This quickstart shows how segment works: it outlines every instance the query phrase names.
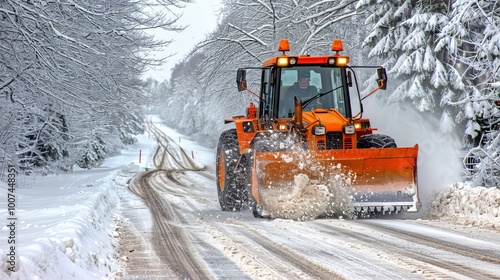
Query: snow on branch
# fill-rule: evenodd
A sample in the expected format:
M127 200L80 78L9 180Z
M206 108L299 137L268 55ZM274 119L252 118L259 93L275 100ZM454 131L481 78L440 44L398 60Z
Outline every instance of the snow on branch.
M292 23L297 24L303 23L312 20L325 17L329 19L329 18L333 17L334 13L338 18L343 17L344 19L347 14L356 14L357 10L343 12L343 15L341 16L336 15L339 11L341 11L356 1L349 1L338 5L337 6L325 9L320 9L320 12L316 13L313 13L312 15L304 17L299 20L292 20ZM330 1L322 1L314 5L314 4L310 7L309 7L305 9L311 10L316 6L326 2L332 2ZM338 20L331 20L331 22L335 22Z
M263 41L250 33L245 31L242 29L230 23L228 23L228 26L237 30L246 36L253 39L255 41L259 43L263 46L267 46L267 44Z
M79 40L73 38L63 34L53 26L52 22L49 22L50 27L51 27L54 32L56 36L61 37L71 42L75 43L88 49L93 51L95 54L100 55L105 55L105 53L99 51L83 43Z

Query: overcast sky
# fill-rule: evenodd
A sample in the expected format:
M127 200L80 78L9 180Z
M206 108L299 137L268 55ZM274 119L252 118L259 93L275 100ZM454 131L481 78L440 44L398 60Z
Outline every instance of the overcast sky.
M183 58L187 53L193 49L194 45L204 39L205 35L215 29L217 23L221 0L195 0L194 3L186 4L186 8L181 11L183 14L178 24L188 26L183 32L178 33L172 32L165 33L158 35L164 38L172 39L175 41L163 50L165 54L172 54L173 56L160 68L148 71L145 76L161 81L168 79L171 73L171 68Z

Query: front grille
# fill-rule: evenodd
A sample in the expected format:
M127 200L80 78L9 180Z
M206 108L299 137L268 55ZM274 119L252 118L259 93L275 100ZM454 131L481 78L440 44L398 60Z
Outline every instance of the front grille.
M323 140L319 140L317 143L317 149L320 150L325 150L325 141Z
M342 137L342 132L328 132L326 135L326 148L327 150L334 149L341 149L343 148Z
M346 138L344 144L344 148L347 149L353 149L353 143L352 138Z

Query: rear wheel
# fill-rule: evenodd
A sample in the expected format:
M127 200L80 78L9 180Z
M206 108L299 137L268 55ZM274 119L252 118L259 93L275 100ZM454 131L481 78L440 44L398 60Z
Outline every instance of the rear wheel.
M246 169L247 163L246 156L241 156L239 149L236 130L232 129L224 132L221 134L217 148L216 163L216 172L218 196L220 205L223 211L240 211L248 202L248 182Z
M253 216L256 218L263 218L262 211L261 205L260 207L256 202L253 206Z
M394 139L392 137L382 134L365 134L359 138L357 144L357 148L396 148L397 146Z

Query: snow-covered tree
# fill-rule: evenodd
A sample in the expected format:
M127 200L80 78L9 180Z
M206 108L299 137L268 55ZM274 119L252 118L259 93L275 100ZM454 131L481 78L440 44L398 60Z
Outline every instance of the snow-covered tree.
M465 108L460 116L468 122L465 133L472 139L472 143L477 146L481 142L485 143L493 140L498 133L499 111L494 102L500 98L500 5L495 1L470 1L458 0L453 3L449 21L440 34L438 47L445 49L453 59L454 67L464 78L463 91L461 95L447 100L448 103L459 104Z
M424 1L406 0L378 1L360 0L357 5L358 9L365 10L370 14L365 22L374 28L364 41L365 45L371 48L370 56L376 57L389 69L389 73L398 81L390 97L390 101L410 100L419 111L426 112L435 112L441 119L441 131L450 133L455 125L453 115L457 114L458 110L446 102L461 92L464 87L461 74L450 64L450 58L443 48L439 46L437 39L441 31L449 21L448 17L449 1Z
M461 0L432 1L402 0L380 1L360 0L357 5L358 9L367 11L371 14L366 21L373 25L373 31L365 40L366 45L372 47L370 55L380 59L400 81L390 97L391 101L410 100L420 111L440 113L442 132L451 132L455 126L463 130L469 146L482 146L491 153L498 153L498 149L491 146L498 134L500 113L494 101L500 99L499 82L500 28L499 7L497 1ZM481 161L480 167L490 170L500 167L494 160ZM479 177L498 176L499 172L495 171ZM485 152L481 152L481 158L486 159ZM498 158L490 153L489 159Z
M189 1L175 0L156 0L143 3L124 0L96 1L39 1L8 0L0 2L0 118L0 177L8 164L22 164L27 167L35 165L46 165L56 161L58 166L63 161L68 167L88 154L84 147L92 147L96 143L106 147L100 155L106 156L124 143L130 143L132 134L141 133L141 112L144 101L144 84L140 79L146 67L159 61L145 56L145 52L163 47L166 42L157 40L143 31L154 28L163 28L169 30L177 30L175 23L178 16L169 12L169 7ZM97 122L92 125L88 122Z
M438 46L446 50L453 60L454 69L462 75L464 81L463 90L460 95L446 100L450 104L459 105L462 109L458 117L467 122L465 133L468 147L473 147L470 154L477 162L474 172L470 174L476 183L491 186L500 186L500 142L499 138L500 124L500 111L495 101L500 100L500 5L495 1L457 0L453 2L449 21L440 34Z

